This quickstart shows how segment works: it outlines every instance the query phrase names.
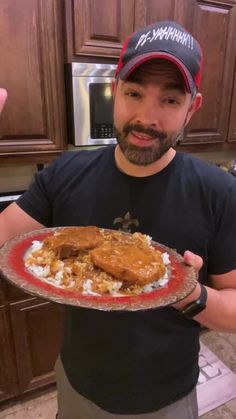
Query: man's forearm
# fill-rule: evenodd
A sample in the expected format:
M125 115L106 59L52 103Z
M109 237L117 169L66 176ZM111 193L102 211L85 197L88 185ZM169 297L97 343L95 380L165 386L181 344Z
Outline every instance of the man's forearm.
M216 290L210 287L206 287L208 295L207 300L207 307L200 313L193 318L203 325L213 330L222 331L232 332L236 332L236 289L230 289ZM181 309L181 305L177 309Z
M35 220L26 213L14 202L8 206L0 215L0 246L4 244L5 241L20 234L30 231L43 228L44 226Z

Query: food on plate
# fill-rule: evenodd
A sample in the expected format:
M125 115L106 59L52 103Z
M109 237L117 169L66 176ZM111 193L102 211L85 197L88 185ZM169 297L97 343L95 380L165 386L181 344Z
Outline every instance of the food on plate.
M53 235L48 237L44 241L44 247L50 250L54 250L58 258L63 258L77 255L80 250L85 250L92 249L98 246L102 241L102 235L98 227L92 226L82 227L63 228Z
M90 252L93 263L97 266L120 280L138 284L143 285L158 279L164 275L165 271L165 266L163 260L162 255L159 251L155 250L150 247L142 246L139 247L134 244L116 244L109 242L97 247Z
M120 231L107 230L92 226L86 227L65 227L56 229L53 234L49 235L42 241L35 241L26 256L25 263L26 268L37 277L56 286L79 292L85 295L111 295L115 296L134 295L149 292L167 283L169 278L169 259L167 253L163 253L153 247L149 236L139 233L127 234Z

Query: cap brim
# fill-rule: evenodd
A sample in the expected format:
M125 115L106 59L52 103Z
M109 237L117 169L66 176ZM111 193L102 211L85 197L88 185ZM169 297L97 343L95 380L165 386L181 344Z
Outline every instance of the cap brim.
M165 52L152 52L137 56L132 59L119 70L119 76L122 80L126 80L131 74L134 71L143 63L152 59L158 58L162 58L172 62L177 66L181 73L183 77L185 84L187 92L193 94L196 88L194 81L189 71L186 67L181 60L170 54Z

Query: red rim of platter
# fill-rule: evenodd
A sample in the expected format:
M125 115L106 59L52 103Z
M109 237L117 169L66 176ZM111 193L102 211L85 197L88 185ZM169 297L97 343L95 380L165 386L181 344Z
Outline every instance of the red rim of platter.
M41 241L48 236L52 234L52 232L42 232L28 237L17 243L12 247L8 255L9 270L11 270L21 278L25 282L36 289L39 290L45 294L45 298L53 297L63 298L65 304L67 299L72 299L77 300L81 303L111 303L116 305L142 302L152 300L159 297L164 297L176 292L183 284L183 280L186 276L186 267L177 260L175 255L168 252L171 266L171 272L168 284L150 292L132 296L97 296L85 295L78 292L60 288L43 281L30 273L24 265L24 257L26 253L32 245L32 241L36 240ZM162 252L167 251L153 242L154 247ZM14 281L16 285L18 284Z

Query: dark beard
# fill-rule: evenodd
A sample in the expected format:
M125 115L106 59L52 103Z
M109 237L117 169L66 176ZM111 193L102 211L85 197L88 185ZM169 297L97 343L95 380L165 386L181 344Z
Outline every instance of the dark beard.
M177 134L169 134L163 131L158 131L152 128L146 128L141 125L137 125L125 124L123 130L119 131L115 126L116 137L119 145L124 155L130 162L141 166L145 166L150 164L158 160L175 144L176 140ZM127 139L128 134L133 131L144 133L157 141L149 147L139 147L135 145L130 143Z

